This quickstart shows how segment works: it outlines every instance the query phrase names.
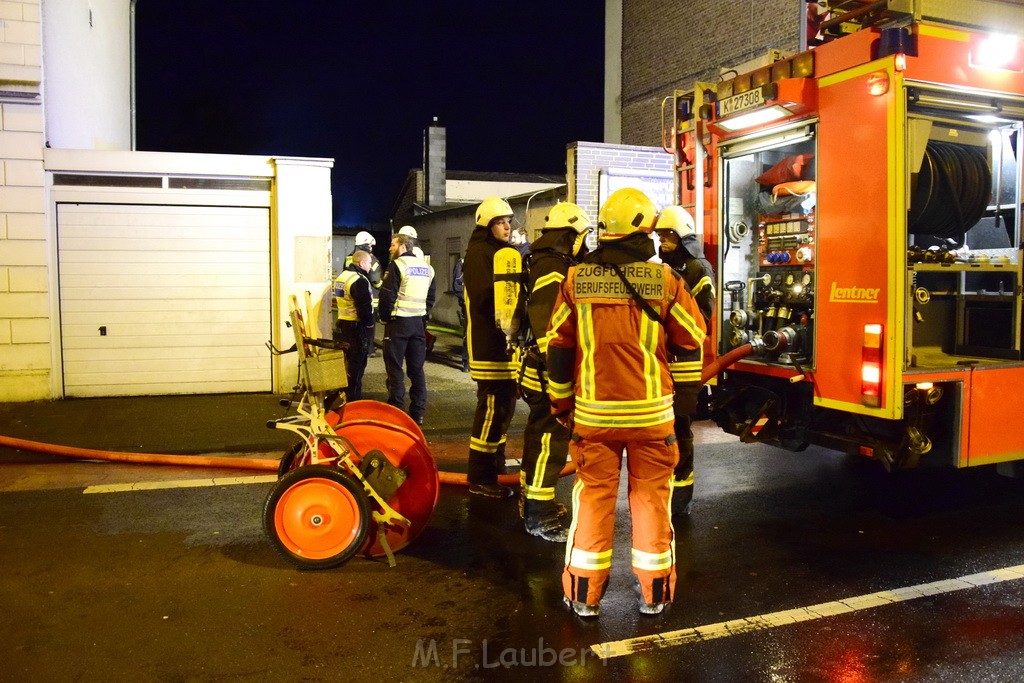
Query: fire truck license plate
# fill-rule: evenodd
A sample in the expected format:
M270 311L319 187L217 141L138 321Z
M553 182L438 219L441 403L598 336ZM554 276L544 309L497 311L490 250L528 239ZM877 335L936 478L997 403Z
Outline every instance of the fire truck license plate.
M721 100L718 104L718 117L722 118L741 111L759 106L764 104L764 100L761 88L756 88Z

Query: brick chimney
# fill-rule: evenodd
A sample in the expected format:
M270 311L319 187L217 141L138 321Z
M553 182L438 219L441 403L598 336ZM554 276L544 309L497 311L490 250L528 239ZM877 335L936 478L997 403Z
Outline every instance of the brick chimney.
M432 124L426 129L424 136L424 156L423 165L425 180L425 204L429 207L443 207L446 202L446 129L438 123L438 119L434 116Z

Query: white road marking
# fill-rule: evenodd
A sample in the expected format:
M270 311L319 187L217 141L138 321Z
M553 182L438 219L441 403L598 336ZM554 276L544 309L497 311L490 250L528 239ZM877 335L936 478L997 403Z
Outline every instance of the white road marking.
M179 488L206 487L274 482L278 479L277 475L258 475L259 476L223 477L204 479L194 479L140 482L117 484L89 486L83 490L83 494L95 494Z
M965 589L1024 578L1024 565L1018 565L950 579L889 590L808 606L630 639L600 643L591 646L592 651L603 659L653 651L719 638L754 632L789 624L813 620Z

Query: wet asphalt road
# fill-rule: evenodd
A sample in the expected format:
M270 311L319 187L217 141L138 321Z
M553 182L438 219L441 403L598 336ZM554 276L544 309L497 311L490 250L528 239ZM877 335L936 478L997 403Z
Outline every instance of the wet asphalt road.
M11 491L0 494L0 555L5 570L0 595L0 680L65 681L377 680L1014 681L1024 660L1024 578L948 592L899 603L602 660L587 649L592 645L681 630L1024 564L1024 485L988 472L920 472L893 478L868 463L816 451L795 454L726 441L706 444L699 449L697 493L692 516L678 525L679 596L671 611L657 618L639 617L630 586L627 513L622 499L611 587L595 623L583 623L560 606L561 547L523 534L512 502L471 498L459 487L444 487L431 523L416 541L398 555L398 566L357 558L335 570L300 573L277 556L262 534L260 514L270 483L86 495L81 488ZM569 478L560 482L560 497L568 496Z
M622 488L611 584L598 620L584 623L561 606L560 577L564 548L524 534L513 502L470 498L464 488L445 486L427 529L397 556L398 566L357 558L334 570L299 572L276 554L262 531L261 515L271 482L98 494L84 493L88 485L185 477L178 469L59 460L0 448L0 681L467 681L486 680L619 681L964 681L1018 681L1024 658L1024 484L989 471L917 471L893 477L873 463L812 449L798 454L738 442L699 422L696 496L691 517L677 522L678 598L669 612L654 618L639 617L630 583L628 513ZM261 425L278 414L272 396L74 400L26 406L0 405L2 434L95 448L187 453L253 449L263 458L291 441ZM446 357L427 365L432 398L425 431L443 470L463 467L473 383ZM380 358L371 360L367 383L371 398L383 398ZM513 423L511 451L521 442L522 410ZM201 476L252 476L260 473L209 471ZM559 484L559 497L567 501L572 478ZM972 574L1018 567L979 578Z

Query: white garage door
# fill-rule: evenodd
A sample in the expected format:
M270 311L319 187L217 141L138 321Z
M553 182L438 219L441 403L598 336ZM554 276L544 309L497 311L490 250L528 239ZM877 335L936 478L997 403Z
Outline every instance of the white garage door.
M59 204L57 215L60 302L64 391L68 397L272 391L271 356L264 343L271 337L270 300L269 210L265 208L80 204Z

